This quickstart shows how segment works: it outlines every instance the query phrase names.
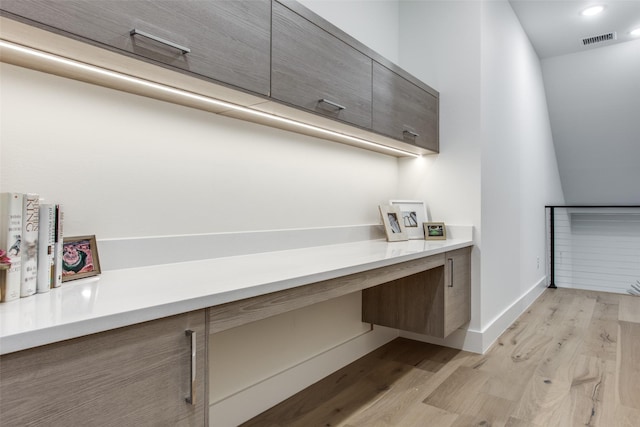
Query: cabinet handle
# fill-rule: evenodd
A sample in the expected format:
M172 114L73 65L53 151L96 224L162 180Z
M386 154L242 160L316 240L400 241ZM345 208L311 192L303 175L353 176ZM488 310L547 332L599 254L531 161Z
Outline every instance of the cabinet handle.
M454 261L452 258L448 258L449 267L450 275L450 282L448 286L451 287L455 286L454 285Z
M190 337L191 350L190 371L190 379L189 396L185 397L186 402L192 405L195 405L196 381L196 332L192 330L185 330L186 336Z
M133 36L137 35L148 38L157 42L176 49L180 50L183 54L190 53L191 49L187 47L178 44L162 38L148 33L134 28L130 31L130 35Z
M417 133L412 131L406 130L404 130L403 133L403 135L409 135L409 136L414 138L414 139L419 137L420 135Z
M334 102L323 98L319 100L320 103L324 103L333 107L334 107L339 110L345 110L346 108L346 107Z

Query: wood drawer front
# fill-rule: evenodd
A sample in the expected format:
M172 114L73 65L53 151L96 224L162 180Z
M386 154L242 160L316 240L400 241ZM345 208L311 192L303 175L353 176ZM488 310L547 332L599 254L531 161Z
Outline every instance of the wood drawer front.
M206 426L208 408L205 391L205 311L194 312L140 324L0 356L0 370L2 374L0 385L0 424L8 426L128 426L141 425ZM184 332L188 329L195 330L197 343L196 378L196 405L192 406L184 400L189 393L190 375L190 339Z
M383 66L374 61L373 66L373 82L372 127L374 131L435 152L439 152L438 118L439 99ZM419 136L413 136L405 131L413 132Z
M236 1L106 0L2 0L1 9L43 25L48 29L60 30L65 34L130 53L153 62L168 65L268 96L270 72L270 0ZM134 28L191 49L189 53L184 54L178 49L141 36L133 36L129 33Z
M371 128L371 84L372 80L371 59L339 39L278 3L273 1L271 97L275 99L336 119L367 128ZM319 101L325 99L345 107L341 109Z

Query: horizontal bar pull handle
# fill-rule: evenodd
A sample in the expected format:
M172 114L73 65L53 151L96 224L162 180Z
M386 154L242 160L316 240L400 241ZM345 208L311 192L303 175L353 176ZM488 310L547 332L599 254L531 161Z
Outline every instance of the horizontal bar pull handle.
M196 347L197 349L196 340L196 332L192 330L186 330L185 333L190 339L191 350L190 365L190 376L189 395L185 398L186 402L192 405L195 405L196 383Z
M408 130L405 129L403 132L403 135L407 136L407 135L415 139L416 137L417 139L420 135L418 133Z
M449 264L450 280L449 287L454 287L454 261L452 258L448 258L447 260Z
M320 103L323 103L331 106L334 107L339 110L344 110L347 108L344 106L339 104L324 98L319 100Z
M151 34L134 28L130 31L130 35L133 36L138 35L153 40L157 42L176 49L181 51L183 54L190 53L191 49L160 37Z

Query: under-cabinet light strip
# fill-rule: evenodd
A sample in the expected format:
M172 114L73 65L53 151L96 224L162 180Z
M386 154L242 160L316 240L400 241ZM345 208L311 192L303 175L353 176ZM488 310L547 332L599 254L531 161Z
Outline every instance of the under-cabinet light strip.
M229 109L239 111L270 120L279 122L341 138L355 143L384 149L398 154L416 157L421 157L421 155L348 135L301 122L230 103L172 87L106 69L41 51L6 41L0 39L0 47L9 49L48 61L55 62L100 75L109 77L146 87L162 92L168 93Z

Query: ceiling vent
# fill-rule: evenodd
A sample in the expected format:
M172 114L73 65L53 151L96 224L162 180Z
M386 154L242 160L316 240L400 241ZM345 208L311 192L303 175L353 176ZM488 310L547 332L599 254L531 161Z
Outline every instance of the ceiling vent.
M586 46L598 43L615 40L617 39L617 35L616 32L610 32L610 33L584 38L582 40L583 45Z

